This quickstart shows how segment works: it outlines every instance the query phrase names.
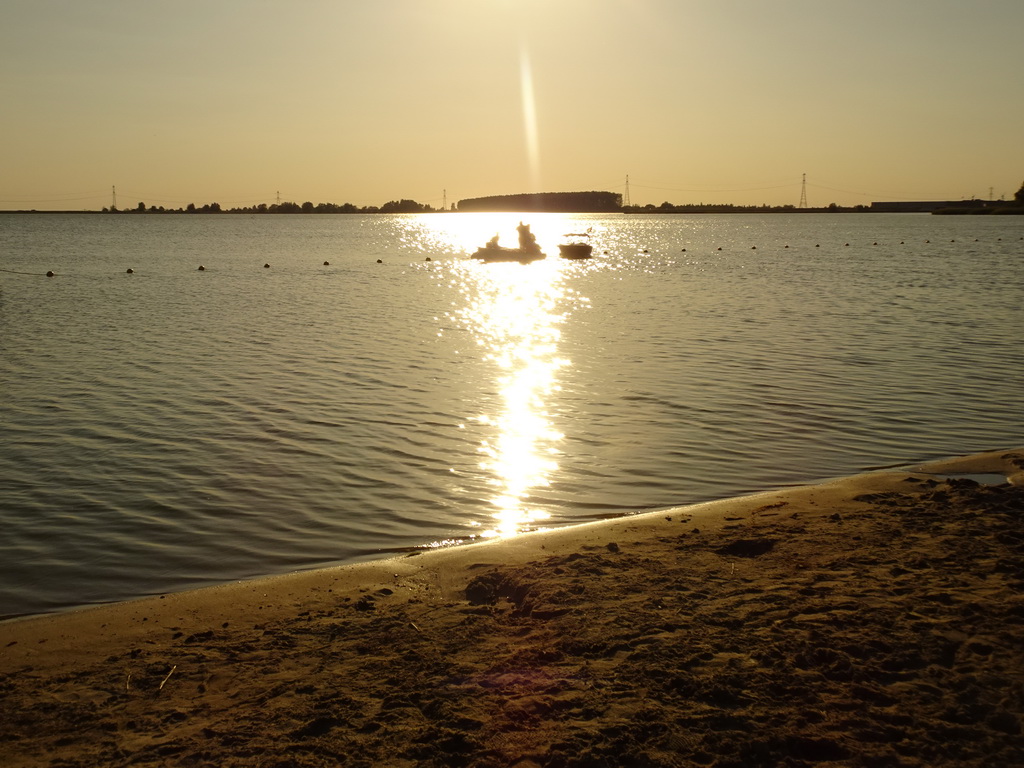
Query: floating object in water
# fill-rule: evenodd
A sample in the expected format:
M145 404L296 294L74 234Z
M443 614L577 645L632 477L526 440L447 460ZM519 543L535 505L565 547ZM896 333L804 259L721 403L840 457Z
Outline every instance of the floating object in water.
M720 247L718 247L717 250L720 251L723 249Z
M330 262L328 261L324 261L323 264L325 266L329 266L330 264Z
M270 268L270 267L269 263L265 263L264 266L264 268Z
M818 248L820 247L820 244L816 244L815 247Z
M790 246L788 244L784 246L787 250Z
M844 247L848 247L849 245L848 241L847 243L845 243Z
M427 256L425 259L426 262L428 262L432 261L431 257Z
M198 267L198 271L205 271L205 266L201 265Z
M757 247L752 245L751 250L757 250Z
M382 261L382 259L377 259L376 263L380 264L384 263Z
M51 277L55 276L55 273L52 271L48 271L46 274L47 277Z
M688 249L685 248L681 249L681 252L686 252L686 250Z
M127 274L133 274L134 272L134 270L132 268L128 268L126 271Z

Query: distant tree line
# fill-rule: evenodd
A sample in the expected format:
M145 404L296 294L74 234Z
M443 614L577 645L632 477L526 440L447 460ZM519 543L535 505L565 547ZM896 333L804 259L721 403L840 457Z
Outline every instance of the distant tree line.
M135 208L119 209L115 207L103 208L103 213L156 214L198 213L289 214L346 214L391 213L426 213L436 211L431 206L407 199L390 201L379 207L375 206L359 207L350 203L341 204L305 202L301 204L286 202L225 209L215 202L197 206L192 202L183 208L166 208L162 206L148 206L143 202L139 202Z
M826 207L804 208L799 208L793 205L771 206L765 204L758 206L751 205L715 204L698 203L677 205L666 201L659 206L651 204L643 206L629 206L621 208L624 213L811 213L834 212L861 212L870 210L869 206L860 205L847 207L832 203Z
M615 192L580 192L519 194L467 199L451 206L451 211L598 213L775 213L867 212L873 209L867 205L841 206L833 202L824 207L800 208L793 205L771 206L696 203L690 204L674 204L667 201L658 206L652 204L628 206L622 206L622 196ZM184 208L147 207L142 201L133 209L103 208L103 213L224 213L269 214L363 214L428 213L440 210L408 199L390 201L380 206L357 206L353 204L283 202L225 209L215 202L197 206L191 203ZM937 214L1024 214L1024 182L1011 200L988 201L971 199L932 211Z

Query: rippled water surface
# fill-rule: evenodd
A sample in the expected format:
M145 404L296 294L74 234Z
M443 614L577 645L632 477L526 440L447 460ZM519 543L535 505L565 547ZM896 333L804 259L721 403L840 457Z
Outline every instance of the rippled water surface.
M437 214L425 216L315 216L1 215L0 232L0 615L39 612L385 555L414 548L717 498L893 465L1023 443L1020 341L1024 328L1024 218L911 215L529 216L548 259L528 265L476 263L466 256L497 232L511 245L518 215ZM589 230L597 258L583 263L555 258L563 234Z

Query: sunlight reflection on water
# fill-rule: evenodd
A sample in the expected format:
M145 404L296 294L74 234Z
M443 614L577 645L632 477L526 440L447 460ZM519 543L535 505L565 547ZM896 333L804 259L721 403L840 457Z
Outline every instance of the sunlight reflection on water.
M550 517L549 512L529 506L530 492L549 485L558 468L559 443L565 438L552 424L550 413L559 392L558 373L571 362L559 351L560 327L576 304L587 302L564 284L570 265L557 258L557 240L574 226L568 217L548 215L530 219L542 248L549 254L547 259L526 265L514 263L487 264L471 261L452 262L452 279L464 301L445 316L446 325L468 330L492 370L498 395L495 412L477 414L470 419L485 430L479 449L482 459L480 465L494 490L492 519L479 534L484 537L509 536L534 528L535 524ZM434 239L447 240L452 249L474 250L495 230L503 240L512 240L516 218L507 214L485 214L477 216L432 217Z

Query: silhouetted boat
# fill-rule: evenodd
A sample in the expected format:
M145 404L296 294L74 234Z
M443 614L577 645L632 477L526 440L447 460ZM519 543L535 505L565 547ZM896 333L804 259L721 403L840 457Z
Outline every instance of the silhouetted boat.
M546 258L546 256L537 244L534 236L530 231L530 226L521 221L517 227L520 248L509 248L498 245L499 236L495 235L487 244L476 251L471 257L488 262L515 262L526 263Z
M567 243L558 245L561 257L567 259L587 259L592 257L592 245L585 243Z

